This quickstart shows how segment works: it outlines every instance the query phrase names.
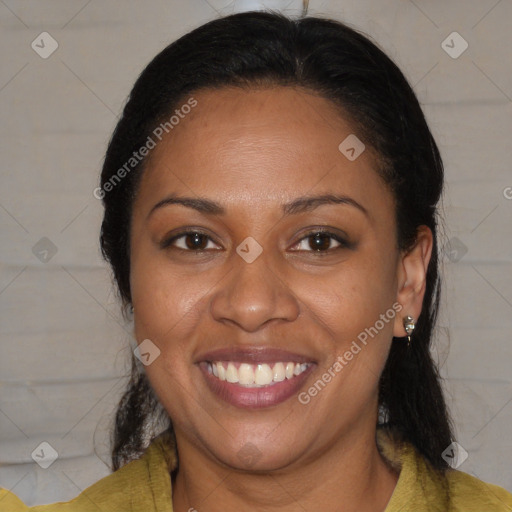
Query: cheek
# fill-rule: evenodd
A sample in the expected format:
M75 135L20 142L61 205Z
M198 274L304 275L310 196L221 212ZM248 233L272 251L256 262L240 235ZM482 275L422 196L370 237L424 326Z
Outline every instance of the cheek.
M176 417L187 407L186 400L194 390L190 380L190 370L193 346L200 329L200 324L204 318L204 297L208 289L208 283L201 279L189 279L173 272L164 265L161 269L154 260L149 265L135 264L132 269L132 294L134 310L134 332L138 342L148 339L158 347L160 354L153 362L144 368L161 402L172 417ZM183 394L184 388L189 390Z
M345 339L349 335L355 335L366 327L373 325L376 320L392 306L396 299L396 273L394 265L391 259L377 256L368 252L361 251L344 264L322 276L303 276L295 281L297 291L303 299L309 309L335 331L347 334L340 339Z
M336 375L330 386L331 400L337 402L342 399L347 407L357 409L360 403L367 403L375 393L380 375L384 367L392 340L394 321L397 313L393 307L396 301L396 294L394 273L390 271L389 266L371 259L366 261L362 258L337 273L333 273L321 283L317 282L315 289L311 285L303 290L302 295L308 299L308 305L313 321L322 326L323 349L330 354L323 364L325 371Z
M395 312L393 305L396 300L395 275L393 263L361 251L359 256L350 260L346 265L315 282L311 279L301 287L302 297L307 298L307 305L313 322L321 325L322 349L327 354L323 365L325 371L335 375L325 396L330 395L330 400L325 400L325 404L336 403L342 400L346 407L355 411L361 403L370 403L377 387L379 378L385 364L392 340Z
M204 279L184 275L178 268L172 267L164 257L146 246L139 246L132 252L130 282L135 324L135 334L138 341L148 338L155 342L162 349L165 341L173 338L178 339L185 329L193 324L203 303L202 299L208 288L208 281Z

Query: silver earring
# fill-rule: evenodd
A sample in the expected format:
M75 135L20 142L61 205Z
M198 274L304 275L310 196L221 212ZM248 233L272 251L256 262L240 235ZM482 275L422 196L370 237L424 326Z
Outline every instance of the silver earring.
M411 336L415 328L415 320L410 316L406 316L403 320L403 325L407 335L408 341L407 343L408 347L410 346Z

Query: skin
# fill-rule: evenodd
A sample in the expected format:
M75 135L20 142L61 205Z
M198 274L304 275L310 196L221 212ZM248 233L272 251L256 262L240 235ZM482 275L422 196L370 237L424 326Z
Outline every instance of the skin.
M377 173L375 160L369 147L354 161L349 161L337 147L354 130L329 101L303 90L286 87L243 89L200 90L193 95L198 104L153 151L134 204L131 231L131 282L136 340L150 339L162 352L146 369L151 383L174 424L181 467L173 484L173 502L175 511L279 510L372 511L384 510L399 477L379 454L375 441L378 382L394 336L405 336L402 320L406 314L418 319L425 289L425 277L432 246L432 233L425 227L419 228L417 244L407 253L398 250L393 195ZM253 411L229 405L211 392L195 362L200 355L215 348L265 346L286 349L306 356L317 363L300 392L308 389L345 352L364 329L371 326L397 301L404 308L307 404L300 403L295 396L278 405ZM325 204L301 213L283 215L282 205L302 196L337 194L356 200L367 213L350 204ZM226 211L222 214L203 213L177 203L152 210L157 203L171 195L214 200ZM192 226L206 233L202 253L186 247L184 237L163 249L160 242ZM308 236L321 226L349 240L348 248L331 238L322 239L324 254L319 254ZM264 250L254 262L246 263L235 250L250 235ZM250 443L259 454L250 466L237 453Z

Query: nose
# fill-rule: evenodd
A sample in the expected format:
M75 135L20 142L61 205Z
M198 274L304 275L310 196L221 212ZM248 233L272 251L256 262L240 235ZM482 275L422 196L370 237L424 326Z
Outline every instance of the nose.
M262 256L251 263L247 263L240 258L234 262L234 267L221 282L219 288L212 298L211 305L211 311L215 320L221 322L235 324L240 328L248 332L255 332L273 320L294 321L300 314L299 302L289 286L268 264Z

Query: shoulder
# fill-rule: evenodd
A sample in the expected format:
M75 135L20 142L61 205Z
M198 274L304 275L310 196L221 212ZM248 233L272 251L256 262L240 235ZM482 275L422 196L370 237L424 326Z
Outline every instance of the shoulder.
M512 512L512 494L501 487L483 481L462 471L451 470L446 472L446 478L449 490L450 500L453 505L455 510L481 510L501 512Z
M399 473L398 482L385 512L447 512L512 512L512 494L498 486L487 483L461 471L455 470L437 471L429 463L417 450L414 446L393 433L383 431L378 433L377 441L382 454L385 458Z
M111 512L122 510L127 512L142 510L149 512L172 512L172 497L170 476L173 460L169 457L168 436L160 436L154 440L141 458L128 463L117 471L105 477L86 489L71 501L39 506L28 507L12 493L3 489L0 490L0 512Z
M5 489L0 488L0 512L25 512L30 509L22 503L16 496Z

